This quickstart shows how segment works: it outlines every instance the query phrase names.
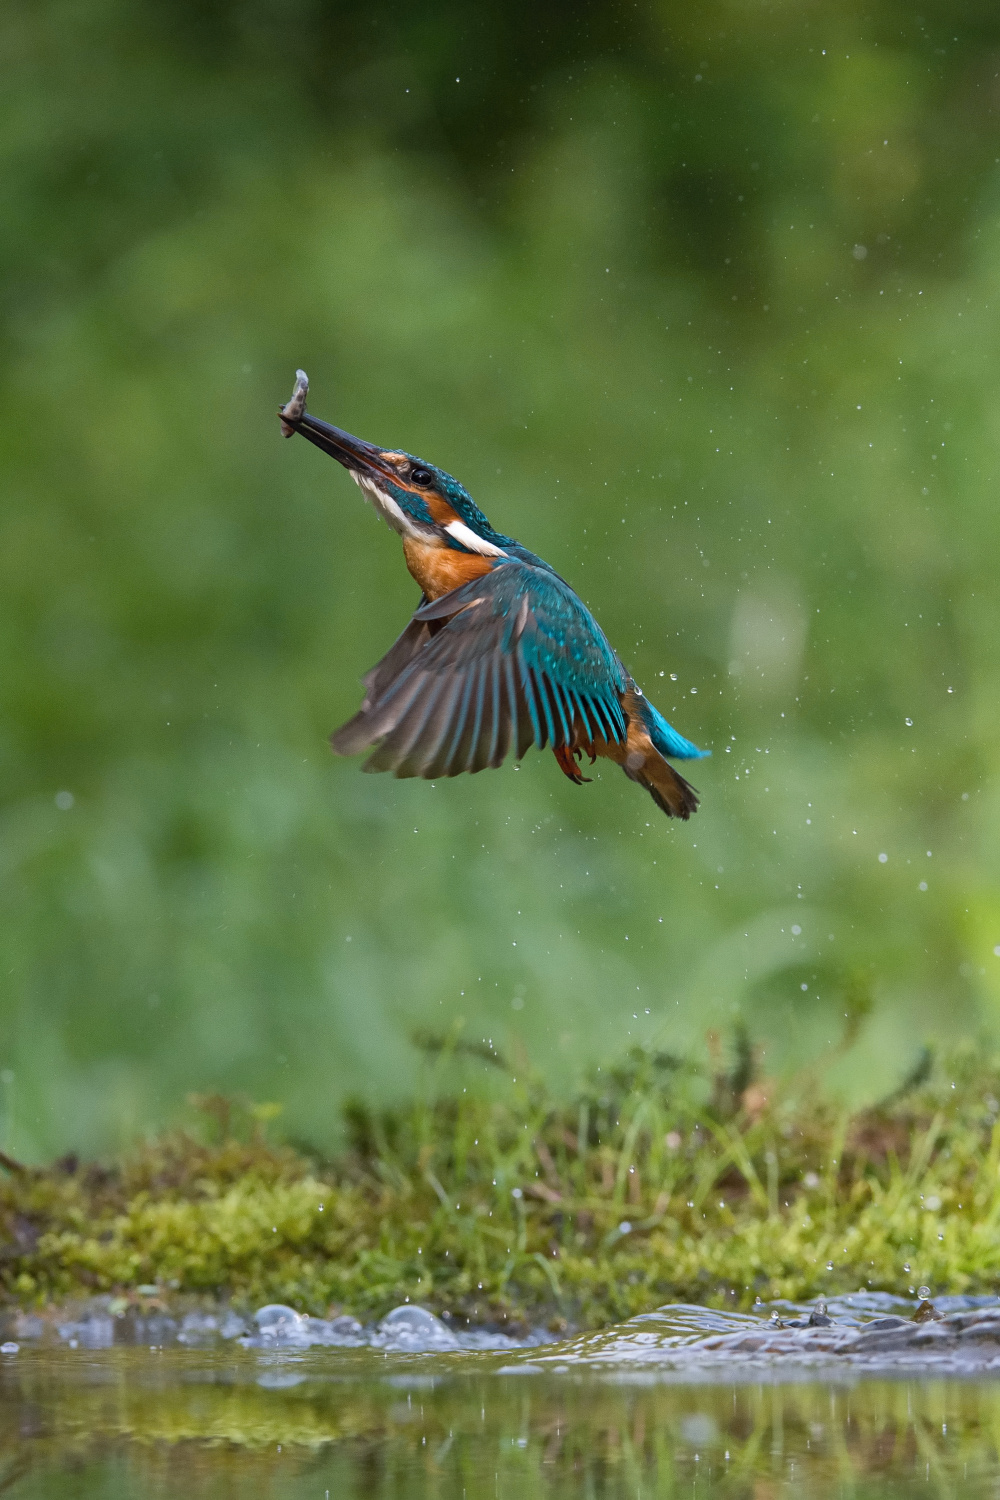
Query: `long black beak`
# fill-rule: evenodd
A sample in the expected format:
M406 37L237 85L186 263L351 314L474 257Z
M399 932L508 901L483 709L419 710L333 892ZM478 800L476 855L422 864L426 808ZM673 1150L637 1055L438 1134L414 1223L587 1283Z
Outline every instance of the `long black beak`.
M389 477L389 471L381 459L383 450L338 428L311 416L305 411L305 397L308 391L308 380L304 372L298 370L292 399L279 410L283 435L288 436L298 433L350 470Z
M300 420L291 424L295 430L324 452L333 457L349 469L385 474L386 466L379 462L383 450L334 426L305 414Z

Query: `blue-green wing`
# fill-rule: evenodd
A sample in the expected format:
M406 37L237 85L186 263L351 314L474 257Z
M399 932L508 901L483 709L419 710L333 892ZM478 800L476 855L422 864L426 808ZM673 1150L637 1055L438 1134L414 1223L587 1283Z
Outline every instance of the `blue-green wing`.
M489 574L418 609L394 650L396 670L387 670L392 653L367 676L368 694L361 712L332 737L333 748L344 755L376 747L365 769L426 778L453 775L500 765L512 748L520 758L531 745L559 747L573 743L575 722L581 723L586 737L623 742L627 730L620 700L628 682L625 671L594 619L569 586L552 571L515 559L498 564ZM409 651L398 650L405 638Z

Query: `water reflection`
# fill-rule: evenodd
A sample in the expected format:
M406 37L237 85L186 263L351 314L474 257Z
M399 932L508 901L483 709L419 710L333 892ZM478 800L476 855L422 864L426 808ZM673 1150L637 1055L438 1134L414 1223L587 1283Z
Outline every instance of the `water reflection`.
M231 1345L224 1349L29 1349L0 1361L0 1489L16 1497L183 1496L246 1494L280 1497L494 1497L561 1496L654 1497L678 1492L725 1496L903 1496L919 1484L922 1494L994 1492L1000 1478L1000 1385L987 1381L824 1380L789 1385L726 1381L697 1385L625 1378L579 1366L571 1355L530 1379L502 1373L504 1356L494 1352L413 1356L368 1348L267 1351Z

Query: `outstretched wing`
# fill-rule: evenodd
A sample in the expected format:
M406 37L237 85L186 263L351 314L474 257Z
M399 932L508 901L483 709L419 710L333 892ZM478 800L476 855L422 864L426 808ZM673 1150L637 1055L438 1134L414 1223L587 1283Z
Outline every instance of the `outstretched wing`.
M383 658L361 678L366 691L361 712L365 713L376 703L389 685L410 662L419 651L431 638L433 627L414 616ZM421 595L421 606L426 602L425 596Z
M361 712L331 738L335 751L347 755L376 746L364 769L432 779L499 766L512 747L520 758L531 744L556 748L573 743L575 721L589 738L623 742L627 730L620 699L629 679L595 620L567 584L552 572L512 558L477 580L419 608L397 643L366 679L367 693Z

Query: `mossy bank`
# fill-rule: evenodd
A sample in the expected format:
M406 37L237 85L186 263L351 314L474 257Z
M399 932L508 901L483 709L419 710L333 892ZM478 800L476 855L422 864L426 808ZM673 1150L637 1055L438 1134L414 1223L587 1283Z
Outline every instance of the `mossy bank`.
M782 1090L751 1080L745 1046L728 1072L704 1073L666 1056L635 1052L618 1069L598 1073L571 1103L555 1101L523 1077L492 1100L460 1091L380 1114L356 1105L347 1110L348 1147L329 1162L266 1139L259 1122L246 1115L241 1129L222 1100L203 1102L205 1128L149 1141L117 1163L84 1165L71 1158L39 1170L4 1159L0 1182L0 1287L7 1301L36 1304L107 1291L137 1300L191 1293L248 1306L277 1300L320 1315L339 1309L369 1318L407 1300L474 1321L593 1327L675 1299L744 1307L775 1298L799 1299L862 1287L909 1294L925 1283L936 1293L1000 1290L1000 1063L972 1050L913 1078L892 1098L853 1116L822 1100L819 1077L804 1074Z

